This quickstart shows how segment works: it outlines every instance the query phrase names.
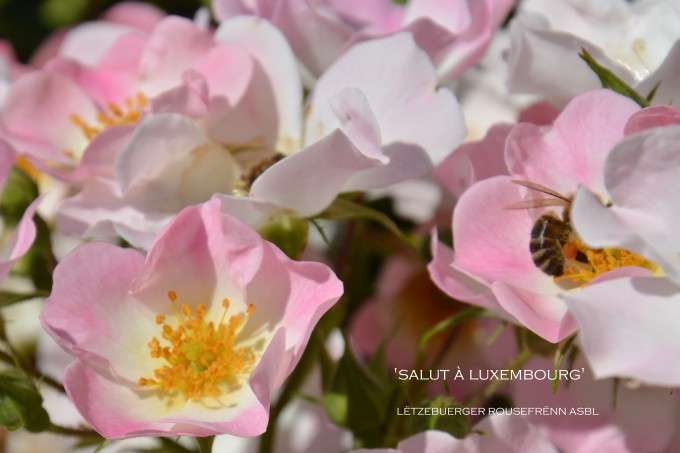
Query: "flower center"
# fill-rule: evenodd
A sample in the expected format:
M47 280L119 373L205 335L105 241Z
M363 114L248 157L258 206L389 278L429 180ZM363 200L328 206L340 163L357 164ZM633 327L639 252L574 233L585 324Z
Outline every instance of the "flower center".
M601 275L615 269L632 266L644 268L656 275L660 275L661 269L657 264L641 256L622 248L612 248L592 249L585 245L580 239L572 237L563 247L565 259L564 271L562 275L555 277L555 281L570 286L579 286L584 285Z
M161 328L161 339L154 337L148 343L151 358L161 359L164 363L153 371L153 377L141 377L138 381L139 385L156 389L172 398L179 396L195 401L208 397L218 397L225 391L232 391L238 388L242 379L251 371L256 359L254 348L237 345L236 337L254 311L254 306L249 304L246 311L226 318L230 300L224 299L222 303L224 310L218 324L204 320L207 309L203 304L197 305L194 311L185 303L178 308L177 321L174 327L167 323L164 315L157 315L156 322ZM177 294L173 291L168 291L168 299L176 306Z
M138 122L144 110L148 104L148 98L141 92L134 97L125 99L123 105L120 105L112 102L105 108L98 113L94 124L89 123L77 114L72 114L70 117L71 121L81 130L86 139L90 141L109 127L132 124Z

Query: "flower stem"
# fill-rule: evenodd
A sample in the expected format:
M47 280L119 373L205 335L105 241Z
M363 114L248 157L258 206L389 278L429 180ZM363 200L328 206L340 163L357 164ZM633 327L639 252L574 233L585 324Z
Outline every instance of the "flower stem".
M62 384L56 380L46 375L45 375L35 368L27 364L22 359L21 361L15 353L15 357L1 350L0 351L0 361L10 365L15 366L28 375L42 383L43 383L62 393L66 393ZM12 351L11 347L8 345Z
M49 425L48 431L55 434L78 437L94 437L98 438L102 437L95 431L90 429L85 429L65 427L53 424Z

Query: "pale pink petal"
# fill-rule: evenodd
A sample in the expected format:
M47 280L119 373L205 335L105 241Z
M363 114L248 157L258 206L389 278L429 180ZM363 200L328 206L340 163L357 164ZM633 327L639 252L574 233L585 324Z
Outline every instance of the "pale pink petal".
M113 366L116 373L121 373L131 380L136 379L127 365L144 352L123 351L123 343L116 349L116 343L120 343L120 326L127 325L127 338L145 342L144 336L139 333L147 325L153 325L153 316L142 312L128 295L130 285L139 276L144 262L143 255L134 249L124 249L105 243L91 243L80 247L65 257L55 271L53 290L44 307L41 316L43 326L56 342L68 352L87 361L103 370Z
M565 303L555 295L545 295L515 287L502 282L495 282L490 286L499 305L508 313L518 320L520 324L525 326L541 337L551 342L559 342L575 332L577 326L568 311Z
M371 156L366 156L352 144L345 134L337 130L322 140L276 163L257 178L251 188L249 196L297 211L300 215L307 216L318 213L330 204L336 196L346 190L353 177L363 170L369 169L380 164Z
M470 9L466 0L412 0L407 6L407 12L404 20L408 23L421 18L429 18L452 34L459 34L470 26L471 18Z
M595 90L577 96L568 104L549 129L544 129L528 124L519 124L508 136L506 144L506 162L511 174L516 177L541 184L566 195L572 194L580 183L596 193L604 193L603 169L605 160L610 151L623 137L624 128L628 120L639 108L633 101L609 90Z
M512 128L512 125L502 123L493 126L482 140L475 142L463 144L452 153L434 169L434 175L438 182L444 186L453 196L458 197L475 182L491 177L508 173L504 157L505 141Z
M95 177L88 181L80 192L76 195L67 199L59 206L56 218L57 229L68 235L90 238L113 239L117 236L121 236L132 245L144 249L148 249L157 233L171 219L169 214L149 212L144 212L133 206L121 194L113 181L106 179Z
M59 55L64 58L71 59L88 66L97 66L104 56L116 42L120 37L133 31L130 27L108 22L98 21L85 23L69 30L64 39L59 50Z
M193 63L213 47L213 38L209 32L198 28L188 19L171 16L164 19L157 25L149 38L141 60L139 77L141 90L148 96L153 96L176 85L181 81L184 71L192 67Z
M255 228L260 227L279 213L286 212L285 208L282 208L274 204L264 201L255 199L252 197L236 196L223 194L215 194L214 197L219 199L222 205L223 212L230 215Z
M251 58L244 49L237 45L231 44L221 44L212 47L202 55L197 56L191 67L195 71L201 74L206 80L211 96L224 96L231 102L236 102L241 99L251 83L254 71L253 62Z
M412 436L407 439L400 442L397 448L402 453L443 453L456 452L463 442L455 438L449 434L442 431L429 430Z
M273 338L251 378L251 387L245 389L240 406L235 408L228 407L211 410L191 402L179 413L168 413L164 402L155 397L142 398L136 389L110 375L103 374L80 361L76 361L67 368L64 383L69 396L85 419L101 434L107 438L121 438L141 436L181 435L202 436L227 433L232 435L251 436L259 435L266 429L268 418L265 402L269 400L269 374L273 371L270 364L276 364L276 357L282 353L283 337L280 333Z
M455 249L455 264L461 270L488 284L495 282L503 282L528 291L535 291L547 294L557 294L558 288L551 278L538 269L532 260L529 249L530 235L535 219L527 209L507 209L524 198L519 187L511 182L511 178L506 176L496 176L476 183L461 196L455 209L453 220L453 230Z
M330 100L331 106L340 123L340 128L352 142L354 146L367 156L375 159L383 164L389 163L389 158L383 154L381 147L382 140L380 134L380 128L376 119L365 96L359 89L353 88L345 88L335 97Z
M515 0L483 0L479 1L466 2L469 6L469 14L471 18L469 26L448 46L435 55L435 59L440 80L452 79L460 76L462 72L474 65L482 58L488 47L494 34L500 26L514 4Z
M598 378L617 376L630 377L652 384L668 386L680 386L680 367L675 359L680 351L680 339L676 334L676 322L680 315L680 294L677 287L667 280L658 278L633 278L612 280L567 293L563 295L580 328L581 343L587 358Z
M228 278L233 286L224 290L235 294L226 294L222 296L237 300L241 299L241 295L235 293L240 292L252 280L257 269L262 263L263 248L261 239L255 232L233 218L222 215L220 201L212 200L206 204L187 208L180 212L159 235L147 257L147 264L143 274L139 279L135 292L155 306L157 311L169 309L167 298L168 291L174 290L182 303L197 304L212 300L213 292L217 290L219 281Z
M680 87L676 74L680 68L680 42L676 41L659 67L636 87L636 90L645 96L658 84L658 88L653 99L653 104L666 104L677 105Z
M322 9L307 1L284 0L277 3L275 11L259 11L258 15L269 18L284 34L298 59L311 74L312 78L316 78L326 70L338 57L343 51L353 34L353 29L337 17L325 13Z
M3 248L2 255L0 259L0 280L2 280L7 276L13 265L29 251L36 237L37 231L33 218L42 198L38 198L31 203L22 216L12 235L9 239L7 245Z
M454 299L493 310L500 313L505 312L497 302L489 287L477 281L461 272L454 267L454 254L452 249L439 242L436 229L433 229L431 240L431 246L432 260L428 265L429 274L433 281L441 290Z
M264 71L269 83L275 106L278 132L277 149L284 152L291 152L300 141L302 130L302 86L296 60L284 36L270 22L254 17L244 17L232 18L222 23L216 32L216 40L220 42L236 44L247 51L256 61L258 65L258 70ZM266 107L271 108L271 99Z
M86 121L95 117L96 109L93 103L79 87L69 80L62 76L41 71L25 75L13 84L6 97L4 106L0 116L0 123L7 132L7 138L21 151L35 154L39 157L60 161L71 160L63 153L68 152L79 155L87 143L85 136L72 120L71 115L78 115Z
M331 100L346 88L356 88L364 94L380 128L383 144L399 143L422 148L436 165L461 142L464 136L464 126L459 105L451 92L446 89L438 89L434 69L426 54L415 45L412 36L402 33L390 37L362 43L353 47L339 59L318 81L311 100L311 108L306 129L306 141L310 142L329 133L338 126L339 121L332 108ZM418 116L419 122L408 120Z
M310 262L297 262L289 259L283 252L266 242L259 271L249 283L246 294L248 299L253 301L256 310L248 329L256 329L259 323L269 323L282 325L285 331L286 353L280 360L277 380L272 384L278 387L293 370L302 356L313 328L323 315L336 303L343 293L343 285L325 264ZM263 313L266 306L266 313L258 314L258 306Z
M103 14L102 19L114 23L127 26L145 32L150 33L158 23L165 17L165 13L159 8L151 4L138 2L130 2L126 1L115 5L110 8Z
M643 131L655 127L660 127L680 124L680 110L668 105L660 105L646 108L632 115L627 123L624 131L625 135L629 135Z
M547 416L537 415L529 417L530 423L547 435L554 444L564 452L595 453L607 452L628 453L647 451L671 452L666 448L676 428L678 405L667 389L643 386L629 386L622 382L618 386L613 379L595 380L582 355L573 364L572 370L584 370L579 379L568 383L562 382L555 394L547 382L525 381L514 381L509 390L517 407L543 407L547 403L552 408L577 408L588 407L594 409L598 415L592 416L558 415ZM523 367L528 370L552 370L554 366L552 358L536 355ZM570 368L563 363L562 369Z
M637 252L650 257L657 256L645 243L640 236L618 217L615 210L604 206L600 198L584 188L580 188L577 192L572 205L570 213L573 224L580 237L588 244L594 247L618 247Z
M558 453L559 451L544 432L539 427L532 425L526 417L510 415L492 415L484 419L474 427L475 431L483 433L479 435L475 433L469 434L465 441L471 448L467 451L480 453L489 452L495 452L522 453L526 452L539 453Z
M205 132L198 124L191 119L181 115L172 113L163 113L148 117L139 124L129 144L119 155L116 166L116 172L122 191L126 191L136 184L141 184L158 176L168 164L184 159L195 149L208 142Z
M577 230L589 244L596 246L604 241L613 245L630 249L657 262L668 276L675 279L680 278L680 257L677 252L680 248L680 241L675 233L675 226L680 219L675 196L680 189L680 154L677 149L680 138L680 126L668 126L653 129L631 136L617 146L611 153L605 169L605 185L613 207L603 208L591 197L581 196L580 206L574 205L575 213L580 217L573 222ZM577 206L581 212L576 211Z
M56 74L69 78L96 104L102 108L106 108L113 103L119 106L124 106L125 100L132 97L135 93L133 71L119 71L114 68L93 68L82 64L76 61L57 57L46 64L44 70ZM122 38L127 42L126 35ZM90 123L97 124L96 120Z
M541 95L556 106L562 106L575 96L586 91L599 87L600 83L595 74L578 55L582 48L587 49L596 61L613 71L627 83L634 84L630 72L607 57L602 50L588 42L572 34L550 29L544 17L528 14L524 14L515 19L510 27L512 42L509 56L510 74L508 85L511 91ZM564 74L569 74L569 83L564 83ZM552 64L545 64L548 60Z
M560 114L561 111L547 101L537 101L521 111L518 120L521 123L531 123L540 126L547 125L551 125Z
M48 36L35 51L30 60L30 65L36 68L41 68L53 58L59 54L59 50L69 30L57 30Z
M212 2L212 6L215 17L220 21L225 21L234 16L253 14L257 8L253 1L246 0L216 0Z
M204 116L208 113L208 95L209 91L207 83L204 77L199 73L192 71L186 71L182 85L164 92L152 100L152 113L175 113L194 118L200 118Z

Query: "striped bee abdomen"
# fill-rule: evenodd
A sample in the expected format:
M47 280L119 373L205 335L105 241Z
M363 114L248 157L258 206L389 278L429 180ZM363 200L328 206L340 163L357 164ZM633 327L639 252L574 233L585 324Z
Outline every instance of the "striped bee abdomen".
M571 227L569 223L561 220L550 214L547 214L542 216L535 222L531 231L530 250L534 264L542 271L547 274L553 276L558 276L562 275L564 271L565 259L563 248L569 238L571 231Z

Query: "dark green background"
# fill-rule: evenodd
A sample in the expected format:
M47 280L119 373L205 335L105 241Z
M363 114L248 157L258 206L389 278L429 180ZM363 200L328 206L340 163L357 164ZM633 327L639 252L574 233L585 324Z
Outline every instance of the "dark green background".
M26 62L36 48L51 31L79 22L96 18L109 7L121 1L114 0L0 0L0 39L5 39L11 42L21 61ZM144 2L156 5L167 12L192 18L198 8L207 4L207 0L152 0Z

